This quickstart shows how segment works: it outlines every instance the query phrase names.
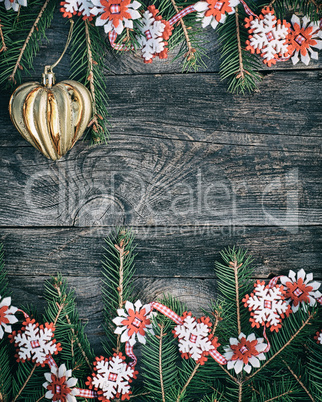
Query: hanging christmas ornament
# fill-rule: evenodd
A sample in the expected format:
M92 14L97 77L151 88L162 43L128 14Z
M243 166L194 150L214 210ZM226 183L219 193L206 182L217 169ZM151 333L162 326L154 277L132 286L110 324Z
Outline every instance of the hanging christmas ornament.
M69 35L64 51L60 58L51 66L46 66L42 79L42 83L34 82L30 82L23 84L17 88L10 98L9 107L9 112L12 122L23 137L48 158L55 160L59 159L68 152L82 135L87 127L92 115L92 99L89 90L79 82L70 80L63 81L55 85L55 76L53 69L61 60L69 44L72 34L72 24Z

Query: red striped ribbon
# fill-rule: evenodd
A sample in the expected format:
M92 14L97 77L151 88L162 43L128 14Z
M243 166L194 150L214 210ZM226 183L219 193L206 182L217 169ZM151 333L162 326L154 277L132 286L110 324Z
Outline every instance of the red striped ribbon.
M57 368L58 367L55 361L52 356L53 355L49 355L46 361L48 365L50 368L55 367Z
M249 7L244 0L240 0L240 2L243 6L245 11L248 15L251 15L255 17L256 18L258 18L258 16L253 12L252 11Z
M268 287L271 288L275 286L276 286L277 283L281 276L275 276L277 277L273 277L269 282Z
M97 392L91 390L75 388L72 390L76 391L76 395L75 396L83 397L85 398L89 398L93 399L98 397L98 396Z
M227 361L224 356L222 356L216 349L212 349L214 350L209 351L210 356L218 363L222 365L228 364L227 363Z
M265 350L264 349L263 353L267 353L270 349L271 346L266 334L266 328L264 325L263 335L265 339L267 342L267 346Z
M132 362L129 363L130 368L131 367L135 367L135 366L137 363L137 359L133 351L133 346L130 345L129 342L126 342L125 347L125 351L126 355L132 359Z
M151 309L155 309L159 311L161 313L169 318L177 324L183 325L183 321L181 317L174 312L169 308L160 303L156 302L152 302L151 305Z
M123 44L115 44L115 41L117 37L117 32L116 34L115 30L114 30L109 32L109 41L113 49L121 51L125 51L134 50L134 46L129 47Z
M182 18L187 15L191 13L196 11L193 5L191 5L182 10L169 20L170 25L172 26Z
M316 299L318 303L322 305L322 296Z
M21 312L24 316L25 319L30 318L28 314L22 310L21 309L17 309L17 312Z

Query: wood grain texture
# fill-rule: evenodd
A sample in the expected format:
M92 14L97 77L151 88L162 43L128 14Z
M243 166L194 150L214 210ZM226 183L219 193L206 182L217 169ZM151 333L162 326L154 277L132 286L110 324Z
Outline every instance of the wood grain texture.
M198 73L182 74L179 61L172 62L176 52L171 53L168 61L154 60L151 65L144 65L139 55L107 53L105 74L110 105L111 140L108 145L90 148L88 142L79 142L65 158L56 162L48 161L20 137L12 125L7 112L10 90L0 94L0 239L4 244L6 264L15 304L30 303L44 311L45 302L42 296L44 281L58 272L62 272L76 292L81 318L87 324L87 333L97 353L103 353L98 339L104 336L102 326L102 303L100 285L104 238L118 225L133 227L137 242L135 286L145 301L150 301L167 293L177 296L198 316L216 294L215 261L223 247L237 245L246 249L254 256L254 278L267 279L274 275L302 268L314 272L315 278L322 279L321 263L322 221L321 198L322 193L321 162L322 115L321 100L321 58L307 67L300 63L294 67L290 62L278 64L272 68L263 67L264 79L258 91L251 95L237 96L229 94L219 76L219 50L215 33L208 29L207 66ZM48 29L48 42L43 41L35 63L35 71L24 80L39 80L45 64L52 64L61 53L67 37L69 26L57 11L52 27ZM58 80L67 79L69 72L69 58L67 54L55 70Z

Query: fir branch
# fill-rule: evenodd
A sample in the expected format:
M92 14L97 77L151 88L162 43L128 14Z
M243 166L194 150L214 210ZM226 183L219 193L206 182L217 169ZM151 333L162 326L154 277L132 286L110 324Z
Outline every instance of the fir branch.
M180 393L179 394L176 402L180 402L181 398L184 394L188 386L195 375L200 366L200 363L198 363L194 368L194 369L186 382L183 387Z
M259 369L249 376L245 378L243 382L249 381L252 378L256 375L264 368L281 353L284 349L288 347L292 342L300 333L309 323L314 317L314 314L309 313L309 315L307 319L303 322L301 326L290 338L280 349L263 364L262 365Z
M188 50L185 55L185 59L186 57L188 61L192 60L196 51L197 50L193 48L191 42L186 25L185 24L183 18L179 18L181 19L179 20L183 30L187 46ZM179 13L180 10L179 10L175 0L171 0L173 6L177 14L178 13Z
M311 400L312 402L316 402L315 401L313 397L300 379L291 368L286 362L286 361L282 359L283 362L293 376L306 393Z
M290 394L291 392L292 394L292 390L288 390L281 394L267 400L264 401L267 402L271 402L278 399Z
M5 52L7 49L7 47L5 43L5 40L2 28L4 26L0 24L0 36L2 44L2 47L0 49L0 53L3 52Z
M238 387L238 402L242 402L242 384L240 381L238 384L239 389Z
M162 402L165 402L165 394L163 380L162 361L162 345L164 334L163 336L164 324L163 322L162 324L158 324L160 328L160 335L158 336L159 340L159 366L160 380L161 392L162 398Z
M230 266L234 271L235 283L236 301L237 321L238 333L239 335L242 331L241 328L240 309L239 289L238 273L238 269L242 266L242 263L238 264L238 262L236 258L235 260L230 262L229 264Z
M37 366L37 364L34 364L33 368L27 378L18 392L12 402L16 402L16 401L19 397L27 385L31 378L34 373Z
M50 0L46 0L39 13L31 28L27 37L21 49L17 60L12 72L9 77L8 80L14 82L12 83L16 84L15 76L18 68L22 68L21 64L20 63L21 61L28 44L35 30L36 29L41 18L48 5Z

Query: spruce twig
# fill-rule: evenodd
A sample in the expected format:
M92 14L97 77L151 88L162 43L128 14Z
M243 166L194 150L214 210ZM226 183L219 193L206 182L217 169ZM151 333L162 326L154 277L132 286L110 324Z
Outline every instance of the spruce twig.
M287 391L281 394L269 399L264 401L265 402L271 402L278 399L282 397L290 394L291 392L292 394L292 390L288 390L290 391Z
M301 326L282 347L272 356L256 371L254 373L247 377L245 377L244 382L248 381L249 380L256 375L265 367L275 358L288 346L290 345L290 344L313 318L314 314L309 313L308 317Z
M181 397L184 393L190 383L200 366L200 363L197 363L195 367L185 384L184 386L179 394L176 402L179 402Z
M160 378L160 382L162 398L162 402L165 402L165 393L163 381L162 359L162 348L163 336L164 324L159 324L160 329L159 342L159 366Z
M7 47L5 43L5 39L4 37L2 27L3 27L0 23L0 36L2 44L2 46L0 50L0 53L6 51L7 49Z
M236 78L240 79L241 78L243 80L245 76L244 74L245 72L243 63L242 50L241 43L240 34L239 17L238 8L237 6L235 12L235 16L237 35L238 52L239 58L239 70L236 76Z
M300 379L291 368L286 362L286 361L282 359L283 362L286 366L290 372L299 384L307 394L311 400L312 402L316 402L315 401L313 397Z
M50 0L46 0L39 13L31 28L27 37L20 51L18 58L11 74L8 79L8 80L14 82L12 83L16 83L15 79L15 75L17 71L17 69L21 67L20 63L27 46L44 12L47 7Z
M234 261L229 263L230 267L233 268L234 272L235 280L236 300L237 317L237 321L238 333L239 334L242 332L241 327L240 308L239 291L238 271L238 270L242 265L242 263L240 264L239 265L236 258Z
M15 397L12 402L16 402L16 401L19 397L28 383L34 373L37 366L37 364L35 364L29 375L20 389L18 393Z
M181 19L179 20L183 30L187 46L188 50L185 55L188 61L192 60L193 57L194 59L194 54L196 51L193 47L189 36L187 28L183 20L183 18L179 18ZM177 14L180 11L175 1L176 0L171 0L171 2Z

